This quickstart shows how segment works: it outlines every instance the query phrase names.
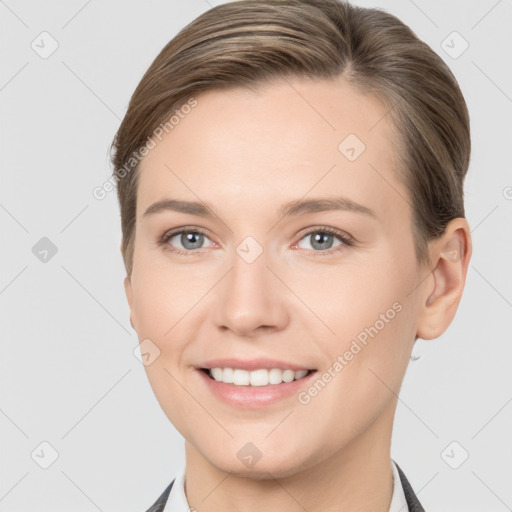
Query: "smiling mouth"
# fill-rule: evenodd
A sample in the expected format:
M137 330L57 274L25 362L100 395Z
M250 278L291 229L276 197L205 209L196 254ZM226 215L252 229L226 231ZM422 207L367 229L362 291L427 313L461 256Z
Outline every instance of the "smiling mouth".
M199 368L203 372L211 379L219 382L236 386L262 386L284 384L304 378L317 371L316 369L294 371L292 370L282 370L278 368L266 369L259 369L251 371L241 369L227 368Z

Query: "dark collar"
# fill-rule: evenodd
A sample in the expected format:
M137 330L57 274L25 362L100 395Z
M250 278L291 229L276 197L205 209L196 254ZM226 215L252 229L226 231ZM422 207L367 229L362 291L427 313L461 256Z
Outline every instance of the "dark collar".
M409 512L425 512L425 511L415 494L409 482L400 467L395 463L400 477ZM163 512L166 503L171 489L174 483L175 478L168 486L157 500L146 512Z
M163 492L159 498L157 500L146 512L161 512L163 511L169 495L171 489L175 481L175 479L172 480L172 481Z
M396 462L395 462L401 481L409 512L425 512L425 511L418 499L405 475L401 469Z

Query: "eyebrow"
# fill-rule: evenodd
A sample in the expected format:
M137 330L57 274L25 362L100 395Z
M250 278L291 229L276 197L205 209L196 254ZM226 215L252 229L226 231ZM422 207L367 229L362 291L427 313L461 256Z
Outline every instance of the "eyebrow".
M350 211L367 215L372 217L377 218L375 211L348 198L339 196L334 197L316 198L305 200L296 200L285 204L280 208L279 212L283 217L290 216L296 216L311 213L334 210ZM172 199L165 199L156 202L149 206L142 216L145 217L165 211L173 211L202 217L211 218L216 217L211 204L204 202L187 201Z

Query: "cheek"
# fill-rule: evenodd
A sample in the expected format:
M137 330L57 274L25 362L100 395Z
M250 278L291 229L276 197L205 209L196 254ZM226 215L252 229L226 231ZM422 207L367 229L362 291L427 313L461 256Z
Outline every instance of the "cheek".
M209 271L209 275L198 275L198 265L172 265L167 261L156 261L155 257L151 262L140 259L135 274L133 293L133 312L137 327L137 333L140 340L149 339L156 347L155 351L159 354L154 363L145 368L152 386L159 400L168 400L172 402L167 410L174 410L180 395L180 385L171 377L170 372L180 381L184 371L190 371L186 368L188 351L192 340L198 338L197 331L204 322L204 306L207 294L218 278Z
M410 321L410 315L406 305L399 303L388 304L384 301L385 307L380 307L378 303L367 303L367 309L352 317L348 316L334 326L339 334L328 344L329 356L328 366L318 377L328 377L329 382L325 387L311 402L311 410L322 411L330 411L329 421L323 426L327 429L333 428L331 424L344 425L334 437L328 430L324 433L326 439L331 435L335 446L342 439L348 439L364 429L375 421L384 410L388 410L398 394L409 359L411 341L408 334Z
M141 336L158 339L163 338L165 334L172 325L173 318L172 313L173 306L171 296L172 290L164 286L154 286L151 280L146 280L142 286L139 286L134 289L134 314L136 318L138 327L138 334Z
M183 376L180 365L183 353L186 348L186 343L190 338L187 331L190 322L194 323L193 308L198 299L198 290L194 290L193 282L185 271L175 272L169 264L139 260L137 268L134 270L133 309L137 324L137 333L141 342L149 343L143 340L149 339L154 353L158 354L151 363L144 367L154 393L162 409L179 432L186 428L186 418L193 417L197 412L187 393L183 390Z
M346 375L351 374L351 382L361 383L360 378L368 383L378 380L369 369L396 384L395 376L399 376L406 366L414 334L414 306L411 296L407 296L411 289L413 268L410 261L404 261L399 264L395 264L395 257L390 251L388 255L365 263L331 268L328 276L318 280L318 274L303 281L302 296L307 297L307 304L329 329L321 339L332 363L345 354L348 361Z
M204 292L204 277L195 275L193 265L189 265L185 268L172 265L158 254L152 258L148 257L139 259L137 267L134 271L133 300L133 309L139 325L140 335L149 332L158 338L163 338L173 326L191 310Z
M403 277L394 270L391 259L377 258L373 254L368 257L341 261L339 265L317 265L306 271L297 272L287 268L288 275L284 273L286 282L293 283L291 287L297 295L317 317L316 321L323 320L326 334L330 331L330 339L348 340L356 336L358 332L371 325L396 302L403 299L402 291L405 287L401 281ZM314 316L308 315L307 317L314 321Z

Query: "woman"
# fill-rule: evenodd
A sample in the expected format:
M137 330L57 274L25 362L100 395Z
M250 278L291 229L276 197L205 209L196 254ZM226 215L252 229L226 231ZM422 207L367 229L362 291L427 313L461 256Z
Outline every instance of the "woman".
M464 217L463 184L470 157L469 119L466 105L455 78L441 59L394 16L375 9L362 9L338 0L235 1L212 8L193 21L162 49L136 88L114 142L113 163L120 204L123 239L121 249L126 269L125 287L131 323L138 335L149 381L166 415L185 439L185 470L167 488L149 511L219 510L340 510L419 511L424 510L402 470L390 457L391 435L399 391L416 338L436 339L450 326L461 298L472 249L469 225Z

